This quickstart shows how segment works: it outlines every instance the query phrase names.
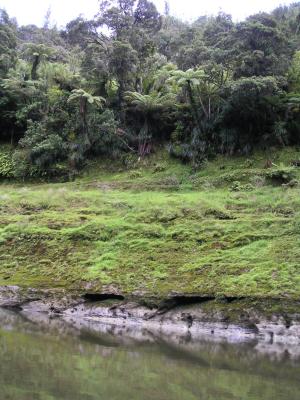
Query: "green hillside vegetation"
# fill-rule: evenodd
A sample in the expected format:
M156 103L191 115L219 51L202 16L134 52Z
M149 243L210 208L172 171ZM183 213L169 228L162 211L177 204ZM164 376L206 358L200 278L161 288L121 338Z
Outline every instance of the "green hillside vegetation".
M99 290L111 285L126 294L138 293L162 297L173 292L218 296L299 298L300 290L299 264L300 260L300 189L293 184L300 175L300 169L290 166L291 161L300 155L294 148L287 148L280 152L256 153L250 158L220 156L197 172L175 160L170 160L165 151L159 150L154 156L141 161L132 160L132 166L126 169L117 163L109 165L105 160L92 162L75 182L34 184L3 184L0 188L1 209L0 232L0 283L36 287L61 287L70 289ZM271 157L276 166L265 168L266 158Z
M191 23L184 22L172 16L167 5L164 14L160 14L150 0L111 0L99 2L99 12L91 21L79 16L60 29L51 22L51 16L48 12L42 28L34 25L20 26L4 10L0 10L0 142L13 145L11 168L1 166L0 177L27 180L33 178L62 178L75 179L94 157L115 161L128 156L144 158L153 153L158 145L165 145L169 154L197 169L217 155L251 155L256 149L265 150L271 147L295 146L300 144L300 2L280 7L269 13L261 13L248 17L245 21L233 22L231 16L221 12L215 16L201 16Z
M171 293L200 294L204 296L263 297L299 299L300 289L299 261L300 251L299 189L300 171L300 2L278 7L270 13L260 13L235 23L230 15L221 12L214 16L201 16L193 22L184 22L172 16L167 1L164 14L160 14L153 3L147 0L110 0L99 2L99 13L89 21L80 16L61 28L51 22L51 14L47 13L43 26L20 26L4 9L0 12L0 284L50 288L55 287L85 290L117 290L129 294L136 293L163 297Z

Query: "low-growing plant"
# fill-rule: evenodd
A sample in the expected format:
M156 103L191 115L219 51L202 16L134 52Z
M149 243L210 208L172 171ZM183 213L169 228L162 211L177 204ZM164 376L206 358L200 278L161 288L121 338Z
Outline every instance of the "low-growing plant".
M14 175L14 167L12 159L12 152L10 151L3 151L1 152L0 153L0 178L12 178Z
M257 175L256 175L252 177L250 177L250 183L255 187L262 187L266 184L266 180L265 177Z
M268 170L265 175L267 179L269 179L272 183L277 184L286 184L290 182L294 179L295 179L295 171L293 167L286 167L282 166L277 168Z
M244 184L244 185L239 182L240 181L234 181L230 187L230 190L233 191L237 192L240 191L250 191L254 190L254 186L250 183Z

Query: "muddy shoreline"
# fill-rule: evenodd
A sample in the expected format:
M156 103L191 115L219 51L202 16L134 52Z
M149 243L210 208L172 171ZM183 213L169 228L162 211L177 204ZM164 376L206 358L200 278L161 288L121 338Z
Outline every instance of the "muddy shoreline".
M262 346L278 346L282 349L286 346L300 349L300 302L294 300L274 299L216 298L191 295L173 294L164 299L148 298L142 295L128 296L112 291L108 291L100 293L74 292L68 292L60 289L46 290L26 289L15 286L0 287L0 307L15 311L37 322L49 319L55 319L62 320L71 326L79 328L85 327L96 332L102 332L108 329L114 329L135 336L139 332L147 332L154 335L161 335L178 340L194 340L225 341L234 343L250 341L257 341Z

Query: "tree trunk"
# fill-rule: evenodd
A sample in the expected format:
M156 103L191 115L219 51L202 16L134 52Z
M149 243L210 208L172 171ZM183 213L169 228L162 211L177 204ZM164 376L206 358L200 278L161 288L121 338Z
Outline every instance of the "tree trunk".
M87 119L86 121L87 113L87 99L83 97L82 97L80 101L80 112L82 120L82 127L83 135L86 147L87 147L88 150L91 146L91 142L89 137Z
M123 101L125 89L124 83L123 79L119 81L118 98L118 107L119 111L120 119L124 124L125 121L125 114L123 108Z
M199 132L201 132L201 128L200 119L198 115L198 111L195 99L193 93L192 87L190 81L188 81L187 84L187 89L192 109L192 113L196 124L199 130Z
M148 146L149 132L149 125L148 118L149 117L145 116L144 124L141 130L140 129L139 139L138 152L139 156L144 157L147 153Z
M37 73L37 69L39 65L40 61L40 57L39 55L35 55L34 58L31 71L31 79L33 80L37 80L38 78Z
M14 142L14 129L12 126L11 133L11 146L13 146Z

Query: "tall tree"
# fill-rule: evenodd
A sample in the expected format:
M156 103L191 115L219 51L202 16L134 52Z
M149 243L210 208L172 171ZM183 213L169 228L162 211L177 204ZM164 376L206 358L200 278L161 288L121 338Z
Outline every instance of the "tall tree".
M6 11L0 9L0 78L4 76L8 71L12 67L13 67L15 63L17 58L16 47L17 45L16 28L9 18L9 17Z
M38 75L37 73L40 63L54 55L54 49L45 45L41 43L41 44L28 43L24 45L24 56L32 63L31 72L31 78L32 80L36 80L38 79Z

